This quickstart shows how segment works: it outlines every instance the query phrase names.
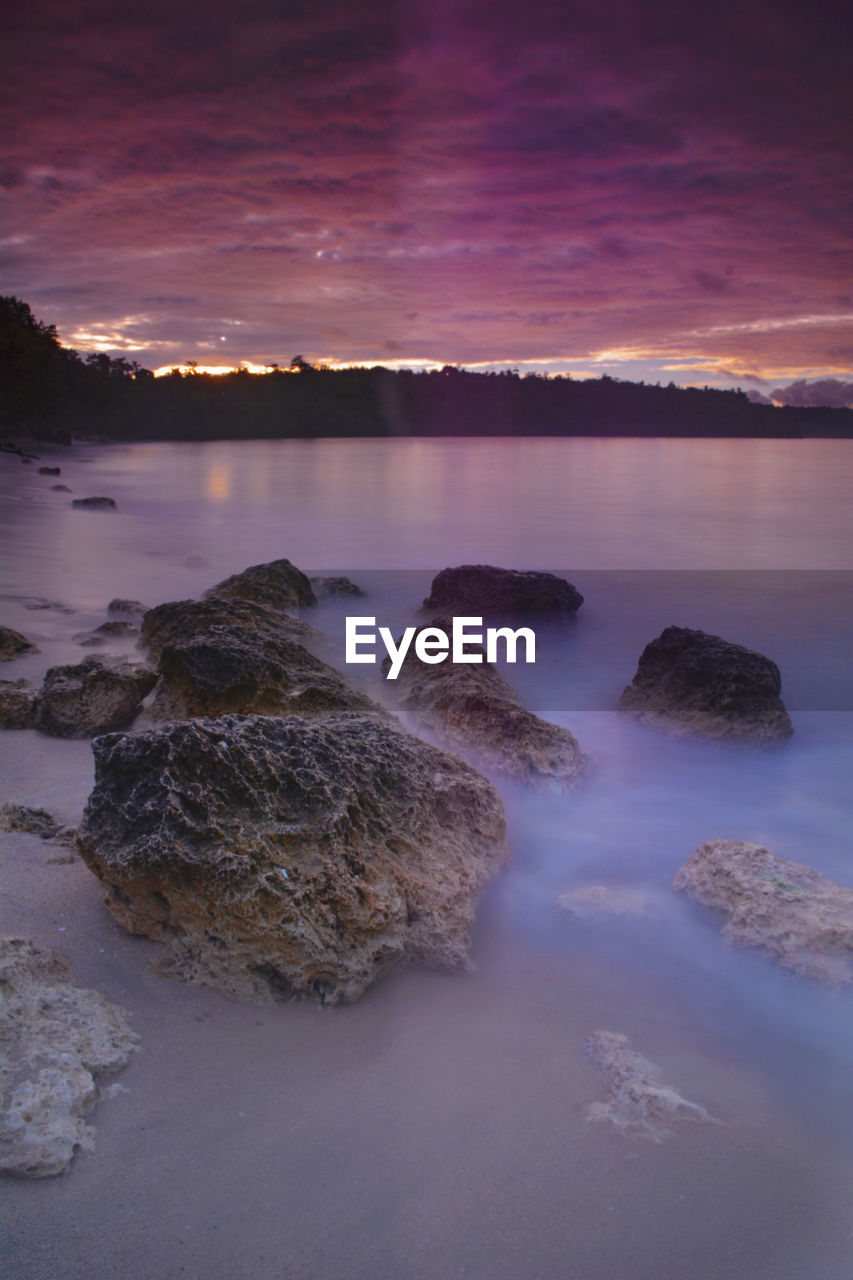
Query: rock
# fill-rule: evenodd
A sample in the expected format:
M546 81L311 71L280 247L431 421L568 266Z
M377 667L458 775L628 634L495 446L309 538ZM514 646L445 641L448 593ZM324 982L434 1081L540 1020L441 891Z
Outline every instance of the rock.
M737 840L718 839L703 844L674 876L673 888L723 916L722 936L733 945L758 952L775 960L783 969L831 984L853 983L853 889L837 886L812 868L776 857L765 847Z
M125 637L138 634L138 629L127 621L110 620L89 631L77 633L71 638L77 643L84 647L101 647L106 645L110 638Z
M37 611L50 610L69 615L75 613L75 609L59 602L52 601L39 597L22 597L20 601L25 609L32 611Z
M253 566L222 581L206 592L204 599L233 599L252 602L283 610L317 604L317 599L309 579L286 558Z
M56 951L37 948L27 940L6 938L0 941L0 989L3 995L1 1022L6 1053L2 1068L3 1105L0 1120L0 1172L10 1176L35 1178L54 1176L67 1170L76 1151L94 1148L94 1130L83 1119L93 1108L100 1094L94 1077L125 1066L139 1039L130 1029L127 1012L96 991L79 987L67 960Z
M331 576L325 577L321 576L308 579L318 595L328 597L364 597L366 592L346 576Z
M147 606L138 601L125 598L115 598L107 605L107 613L125 615L129 617L141 617L147 610Z
M140 734L107 736L94 740L95 782L78 835L78 851L107 887L106 904L121 925L167 944L158 970L239 997L267 1001L313 994L330 1003L357 998L380 974L408 961L446 968L466 963L477 892L507 857L502 803L490 784L465 763L372 718L343 712L321 720L236 716L178 722Z
M541 719L525 708L519 696L497 668L489 664L453 664L449 659L434 665L422 663L414 653L414 640L392 689L401 707L413 717L415 728L433 730L447 747L473 759L475 765L548 790L569 790L577 786L590 761L569 731ZM449 634L451 623L439 618L432 624ZM466 646L469 653L477 652L475 645ZM386 658L383 667L387 671L391 662Z
M660 1143L673 1132L664 1125L680 1119L722 1124L702 1107L686 1100L674 1089L663 1082L663 1074L660 1068L634 1050L628 1037L614 1032L596 1031L585 1041L584 1052L594 1063L609 1095L609 1101L593 1103L587 1110L587 1120L593 1122L607 1121L624 1134L646 1137Z
M557 899L558 906L569 914L582 919L628 919L651 918L656 914L659 904L654 894L649 890L626 886L589 885L561 894Z
M75 829L61 824L46 810L13 803L4 803L0 808L0 831L21 832L35 835L45 840L60 839L67 842L72 841L75 834Z
M7 661L12 660L26 653L36 653L40 652L37 646L22 634L11 628L0 626L0 661Z
M546 572L509 570L485 565L467 565L443 570L433 578L430 595L423 602L423 609L486 618L511 614L535 614L559 616L573 615L583 602L583 597L570 583L554 574Z
M72 500L72 507L80 508L106 510L109 509L116 509L116 503L114 499L108 497L98 496L90 497Z
M33 727L38 694L36 688L27 680L22 678L14 681L0 680L0 729L19 729Z
M88 657L80 664L55 667L48 670L38 697L35 719L35 727L53 736L65 738L87 737L128 727L140 709L141 701L156 683L156 673L143 663Z
M38 468L38 473L45 475L57 475L61 474L61 468L59 467L42 466Z
M164 603L147 611L142 619L140 644L153 661L157 662L165 645L182 645L196 639L203 640L214 627L236 627L243 631L276 640L283 638L302 644L314 652L328 650L328 642L322 634L308 624L287 614L260 604L236 599L188 600Z
M51 490L53 491L69 493L73 491L65 484L60 483L51 486Z
M632 684L624 690L617 706L646 723L679 735L691 734L709 740L742 742L762 746L788 740L794 729L780 696L781 680L777 665L761 654L700 631L671 626L644 648Z
M213 625L203 634L182 643L165 645L160 654L158 670L160 678L153 704L147 714L149 722L238 713L315 716L333 711L360 710L384 717L386 713L348 686L341 675L298 643L282 635L272 637L238 627Z

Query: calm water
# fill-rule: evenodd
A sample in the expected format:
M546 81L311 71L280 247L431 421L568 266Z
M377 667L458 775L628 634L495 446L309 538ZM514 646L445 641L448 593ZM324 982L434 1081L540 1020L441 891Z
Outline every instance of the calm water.
M54 458L74 496L110 495L119 503L115 514L71 510L70 498L16 459L1 458L4 619L40 643L42 654L10 664L4 675L36 677L54 661L80 660L73 634L103 620L106 602L118 594L153 603L192 595L251 563L286 555L308 572L347 572L370 591L366 601L322 603L309 620L339 639L346 612L368 613L394 628L411 620L435 569L476 561L564 571L587 598L574 624L542 630L537 668L509 671L531 706L569 726L596 761L587 785L572 798L543 798L503 788L513 838L514 862L481 903L472 978L400 975L316 1033L303 1010L282 1009L278 1025L302 1036L301 1069L327 1083L329 1054L343 1045L365 1097L383 1080L382 1097L367 1105L362 1123L331 1108L332 1138L316 1121L314 1139L339 1141L348 1155L340 1171L322 1173L337 1189L342 1241L333 1257L294 1228L305 1276L572 1277L589 1280L754 1276L769 1280L841 1280L853 1265L848 1230L853 1136L851 1003L732 950L668 888L675 871L705 839L724 836L753 840L853 887L849 782L853 767L853 592L853 444L838 441L330 441L75 448ZM763 650L779 663L797 734L784 750L758 755L672 741L624 722L612 710L643 645L669 623L698 627ZM681 1133L653 1157L640 1144L585 1127L582 1111L599 1094L580 1057L583 1036L598 1027L626 1032L685 1094L725 1120L730 1129ZM88 787L88 747L4 733L9 792L36 803L48 777L61 778L70 814ZM572 921L553 906L558 893L590 883L640 886L655 904L651 919L610 926ZM413 1149L435 1221L417 1223L417 1238L393 1232L380 1206L399 1203L399 1166ZM455 1126L467 1134L462 1182L444 1190ZM480 1203L487 1183L524 1248L501 1244L503 1227ZM226 1006L224 1035L252 1035L248 1014ZM306 1191L288 1183L291 1211L313 1224ZM368 1231L350 1183L354 1168L372 1207ZM386 1067L377 1066L375 1043L391 1029ZM312 1124L297 1139L302 1159L312 1147ZM73 1192L65 1191L56 1216L75 1212ZM635 1159L644 1171L627 1191L624 1180ZM680 1217L684 1197L707 1208ZM250 1274L281 1275L271 1262ZM588 1162L569 1169L574 1149Z

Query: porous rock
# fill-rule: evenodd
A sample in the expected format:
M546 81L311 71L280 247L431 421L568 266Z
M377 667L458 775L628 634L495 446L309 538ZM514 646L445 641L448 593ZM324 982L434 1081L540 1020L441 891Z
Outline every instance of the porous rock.
M195 640L203 640L214 627L228 627L271 639L285 638L303 645L313 652L321 652L328 648L328 642L320 632L301 620L268 606L250 601L217 598L193 599L164 603L146 611L141 623L140 644L154 663L158 662L164 646L186 644Z
M387 683L401 707L412 716L415 728L433 730L447 747L471 759L479 766L532 785L551 790L569 790L577 786L590 761L568 730L543 720L525 708L519 696L495 666L487 663L481 649L482 663L453 664L448 657L440 664L425 664L416 657L413 640L396 681ZM437 619L432 625L448 634L452 626L448 619ZM477 647L468 644L466 651L475 655ZM390 664L387 658L382 666L387 670Z
M488 782L462 761L373 718L345 712L318 720L248 716L182 721L138 734L95 739L95 782L78 835L78 851L106 886L105 903L121 925L167 944L158 970L235 996L263 1001L313 994L330 1003L355 998L382 973L407 961L442 967L465 964L477 892L505 858L505 823L500 799Z
M634 1050L628 1037L616 1032L596 1031L586 1039L584 1053L595 1065L608 1093L608 1101L592 1103L587 1112L587 1121L611 1123L622 1134L645 1137L659 1143L673 1134L667 1125L681 1119L721 1124L702 1107L687 1100L663 1080L663 1073L658 1066Z
M12 802L8 802L0 806L0 831L19 832L35 835L46 840L58 839L67 842L73 841L75 829L61 824L47 811L42 808L28 806Z
M27 653L38 653L39 650L36 645L21 633L11 628L0 626L0 660L5 661L12 660Z
M147 606L136 600L125 598L113 598L107 606L107 613L111 615L116 614L132 617L140 617L147 611Z
M13 681L0 679L0 729L19 729L33 727L38 695L36 688L27 679L21 678Z
M72 499L72 507L97 510L107 510L116 509L116 504L115 500L109 497L101 496L94 496L78 499Z
M788 971L831 984L853 983L853 889L838 886L810 867L779 858L762 846L738 840L717 839L703 844L677 872L672 887L722 917L722 936L733 945L764 954Z
M484 618L526 614L558 616L573 615L583 602L583 596L567 580L548 572L510 570L487 565L465 565L442 570L433 578L430 594L423 602L423 609L462 615L480 616Z
M317 604L317 599L308 577L285 558L252 566L220 582L205 593L205 599L234 599L253 602L284 610Z
M710 740L743 742L761 747L788 740L794 729L780 696L781 678L777 665L760 653L700 631L670 626L644 648L632 684L623 691L617 707L647 723L677 735L688 734Z
M64 738L80 738L128 727L140 709L142 700L156 683L156 673L143 663L91 656L79 664L55 667L48 670L38 696L35 715L35 727L53 736Z
M76 1151L93 1149L94 1131L84 1118L98 1101L97 1075L125 1066L139 1039L131 1030L126 1012L96 991L79 987L67 960L54 950L38 948L25 939L0 939L0 990L3 996L0 1020L5 1048L0 1075L3 1108L0 1112L0 1173L23 1178L51 1177L66 1171Z

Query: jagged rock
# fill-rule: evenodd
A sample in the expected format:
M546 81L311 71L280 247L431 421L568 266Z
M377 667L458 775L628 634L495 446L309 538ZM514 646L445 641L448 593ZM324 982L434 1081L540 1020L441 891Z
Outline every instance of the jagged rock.
M373 718L343 712L320 720L239 716L183 721L140 734L107 736L94 740L95 782L78 835L78 850L107 887L105 901L120 925L166 943L160 971L240 997L267 1001L314 993L330 1003L355 998L383 972L408 961L443 967L465 963L477 892L505 858L505 823L500 799L488 782L462 761Z
M116 503L114 499L102 496L90 497L72 500L72 507L78 508L97 509L103 510L116 509Z
M359 710L382 716L386 713L348 686L340 674L296 642L282 636L272 637L233 626L213 626L203 635L178 644L165 645L160 654L158 670L160 677L154 701L147 714L149 722L238 713L314 716L332 711Z
M43 466L38 469L38 473L45 475L57 475L61 474L61 468L59 467Z
M627 886L588 885L562 894L557 898L557 905L569 914L582 919L632 919L649 918L655 915L659 907L658 899L650 890Z
M583 602L583 597L570 583L554 574L546 572L509 570L485 565L467 565L443 570L433 578L430 594L423 602L423 609L486 618L511 614L541 614L555 616L574 614Z
M14 681L0 680L0 729L19 729L33 727L38 693L36 689L28 680L22 678Z
M778 962L782 968L832 985L853 983L853 889L838 886L810 867L778 858L765 847L737 840L718 839L703 844L677 872L672 886L698 903L723 916L722 936L735 946L760 952Z
M127 1013L98 992L78 986L68 961L59 952L37 948L27 940L0 939L0 987L3 997L0 1019L6 1051L2 1065L2 1111L0 1115L0 1172L10 1176L34 1178L54 1176L67 1170L77 1150L92 1150L95 1131L83 1119L93 1108L100 1094L94 1076L124 1067L139 1041L130 1028Z
M320 632L303 621L264 605L236 599L211 598L202 600L187 600L164 603L146 611L141 624L140 645L155 663L165 646L186 644L194 640L203 640L214 627L229 627L275 640L283 638L303 645L314 652L327 650L328 642Z
M615 1032L597 1031L587 1038L584 1047L585 1055L593 1061L607 1089L609 1101L592 1103L587 1112L587 1121L610 1123L623 1134L646 1137L659 1143L672 1134L665 1124L681 1119L721 1124L702 1107L686 1100L674 1089L663 1082L663 1074L660 1068L634 1050L628 1037Z
M35 835L46 840L59 839L66 842L72 842L76 829L61 824L47 811L41 808L35 808L15 803L4 803L0 808L0 831L21 832Z
M283 610L317 604L317 599L309 579L286 558L253 566L220 582L206 592L204 599L233 599L252 602Z
M647 724L661 727L677 735L691 734L705 739L743 742L761 746L785 741L794 730L780 695L781 679L777 665L761 654L700 631L671 626L644 648L632 684L622 692L618 710L629 712Z
M439 664L425 664L414 655L414 640L392 689L401 707L412 716L416 728L426 728L436 733L447 747L470 758L479 766L532 785L554 790L574 789L590 761L569 731L543 720L524 707L519 695L492 664L456 664L447 659ZM430 624L449 634L451 623L444 618ZM477 653L477 646L467 645L468 653ZM391 664L387 658L382 666L386 671Z
M7 661L12 660L27 653L36 653L40 652L37 646L21 633L11 628L0 626L0 661Z
M362 597L367 594L364 590L345 576L316 576L309 579L311 585L319 595L335 597Z
M108 603L107 610L107 614L118 614L133 617L141 617L147 610L147 606L138 601L125 598L115 598Z
M156 683L156 673L143 663L98 658L93 656L79 664L50 668L46 673L36 706L35 727L53 736L67 738L87 737L128 727L140 709L141 701Z
M77 643L84 647L102 647L108 644L110 638L123 637L138 634L138 629L127 621L110 620L89 631L77 633L71 638Z

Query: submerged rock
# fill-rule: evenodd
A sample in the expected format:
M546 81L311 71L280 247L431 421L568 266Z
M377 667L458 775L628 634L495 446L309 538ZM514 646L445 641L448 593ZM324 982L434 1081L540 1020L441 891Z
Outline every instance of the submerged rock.
M37 646L21 633L11 628L0 626L0 661L7 661L12 660L27 653L36 653L40 652Z
M14 681L0 680L0 729L19 729L33 727L34 723L38 691L28 680L22 678Z
M93 744L97 777L78 834L78 850L106 886L105 903L121 925L167 944L159 971L239 997L266 1001L314 994L329 1002L354 999L383 972L408 961L441 967L465 964L477 892L506 858L504 817L500 799L488 782L465 763L372 718L344 712L321 720L236 716L178 722L137 735L99 737Z
M236 628L244 632L276 640L284 638L303 645L315 652L328 649L328 642L322 634L308 624L270 607L249 601L218 598L169 602L156 606L145 613L141 624L140 645L154 662L158 662L164 646L186 644L196 640L203 641L215 627Z
M557 899L558 906L569 914L582 919L642 919L654 917L660 906L658 898L651 890L627 886L588 885L562 894Z
M130 636L138 634L138 628L126 621L116 620L110 620L89 631L77 633L71 639L83 647L102 647L107 645L111 639Z
M765 847L737 840L720 839L704 843L677 872L672 887L723 916L722 936L735 946L760 952L776 961L783 968L809 978L834 984L853 983L853 889L838 886L810 867L778 858Z
M58 839L68 842L72 841L75 834L75 829L61 824L46 810L14 803L4 803L0 808L0 831L19 832L35 835L46 840Z
M347 576L314 576L309 579L311 585L318 595L333 597L363 597L367 594L361 587L351 581Z
M419 661L412 646L392 687L401 707L412 716L416 727L434 731L448 747L474 759L476 764L528 784L554 790L574 789L590 761L569 731L539 718L525 707L516 691L492 664L455 664L449 660L433 665ZM438 619L433 625L448 633L449 625L446 619ZM477 649L469 644L467 652L474 653Z
M555 616L573 615L583 602L583 597L568 581L548 572L511 570L485 565L467 565L443 570L433 578L430 594L423 602L423 609L486 618L510 614L541 614Z
M126 598L113 598L107 606L107 613L111 615L116 614L124 615L130 617L140 617L147 611L147 606L138 601Z
M72 491L67 485L60 483L50 486L52 491L72 493Z
M691 734L705 739L744 742L760 746L788 740L794 729L780 696L781 678L777 665L761 654L700 631L671 626L644 648L632 684L623 691L617 707L651 725L661 727L676 735Z
M140 709L142 700L156 683L156 673L143 663L99 658L93 656L76 665L61 666L48 669L38 696L35 715L35 727L53 736L65 738L80 738L128 727Z
M587 1121L610 1123L623 1134L646 1137L660 1143L673 1132L666 1125L680 1119L722 1124L702 1107L686 1100L671 1086L663 1082L663 1074L660 1068L634 1050L628 1037L619 1033L597 1030L585 1041L584 1052L594 1063L609 1095L609 1101L592 1103L587 1112Z
M116 504L115 500L109 497L99 496L94 496L78 499L72 499L72 507L78 508L97 509L103 510L116 509Z
M38 948L26 940L0 939L0 987L3 997L0 1019L6 1049L0 1072L3 1099L0 1114L0 1173L23 1178L52 1177L67 1170L76 1151L94 1148L94 1130L83 1118L92 1110L99 1096L95 1076L125 1066L139 1039L130 1029L127 1013L98 992L78 986L68 961L57 951Z
M61 474L61 468L57 466L56 467L48 466L43 466L38 468L38 473L45 475L57 475Z
M309 579L286 558L253 566L220 582L205 593L205 599L234 599L252 602L284 610L315 605L317 600Z

